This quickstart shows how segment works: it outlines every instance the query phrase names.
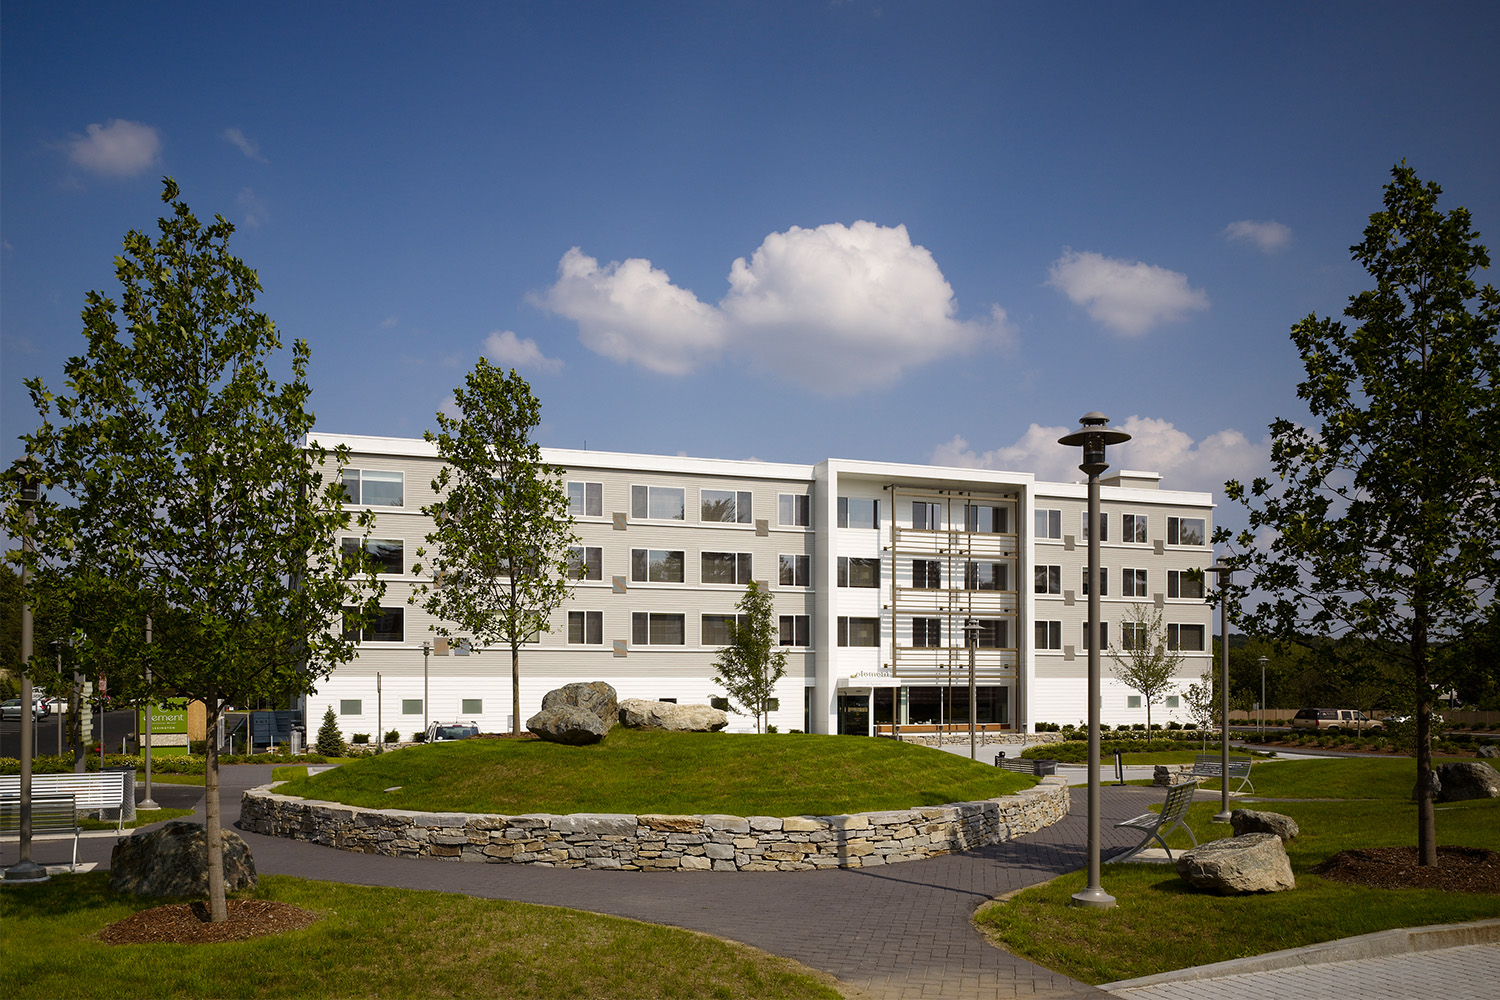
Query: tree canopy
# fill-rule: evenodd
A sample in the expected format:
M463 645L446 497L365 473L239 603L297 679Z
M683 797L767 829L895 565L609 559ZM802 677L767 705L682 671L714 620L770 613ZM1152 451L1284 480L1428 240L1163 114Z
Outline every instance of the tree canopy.
M1444 653L1467 642L1486 625L1500 567L1494 531L1500 509L1491 449L1500 436L1500 297L1492 286L1476 287L1475 275L1490 264L1462 206L1445 213L1437 207L1441 188L1402 163L1394 167L1383 201L1351 253L1374 280L1374 288L1352 296L1343 315L1354 325L1311 315L1291 328L1307 376L1297 387L1317 426L1279 419L1271 425L1274 479L1226 483L1227 495L1248 507L1249 530L1240 536L1238 564L1253 570L1253 586L1269 596L1240 617L1246 632L1289 638L1302 633L1354 637L1366 651L1400 665L1411 683L1418 724L1418 844L1423 864L1437 860L1430 783L1430 706L1436 691L1453 684L1467 660Z

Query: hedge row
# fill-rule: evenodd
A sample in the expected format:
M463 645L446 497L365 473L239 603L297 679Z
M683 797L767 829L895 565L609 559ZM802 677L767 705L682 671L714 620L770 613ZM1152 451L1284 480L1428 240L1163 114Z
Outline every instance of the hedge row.
M219 755L220 764L262 764L325 763L327 758L316 754L292 755L263 753L246 755L240 754ZM168 755L152 754L152 773L171 774L202 774L205 770L205 758L197 755ZM33 774L72 773L74 760L71 756L39 755L33 759ZM105 754L104 768L132 768L138 771L144 771L143 757L137 755ZM18 758L0 757L0 774L20 774L20 762ZM85 755L86 770L94 773L100 769L99 754Z

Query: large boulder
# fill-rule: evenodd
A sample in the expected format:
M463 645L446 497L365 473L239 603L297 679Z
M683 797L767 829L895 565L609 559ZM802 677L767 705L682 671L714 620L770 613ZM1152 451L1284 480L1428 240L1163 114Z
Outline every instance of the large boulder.
M1248 833L1274 833L1285 843L1299 835L1299 828L1295 820L1283 814L1243 809L1235 809L1231 814L1231 824L1236 837Z
M557 708L574 707L593 712L604 724L606 733L617 724L618 703L616 690L609 684L602 682L576 682L550 691L544 696L541 707L543 711Z
M1476 761L1465 761L1441 764L1436 770L1438 787L1435 801L1448 802L1500 797L1500 772L1488 764Z
M609 727L592 711L574 706L564 705L559 707L543 709L527 721L527 729L545 741L575 746L598 743L606 736Z
M1176 871L1195 888L1210 890L1224 895L1257 892L1271 892L1294 888L1295 880L1281 838L1273 833L1250 833L1232 838L1211 842L1179 855L1175 862Z
M721 730L727 725L728 719L725 712L705 705L680 705L675 703L637 699L627 699L619 704L619 722L628 728L676 731L713 732Z
M1476 751L1476 756L1484 758L1500 758L1500 747L1493 744L1486 744L1479 747Z
M117 892L149 896L206 896L208 892L207 845L204 825L186 820L175 820L150 829L137 831L117 841L112 851L110 867L110 890ZM248 845L236 832L222 830L225 891L256 887L256 868Z

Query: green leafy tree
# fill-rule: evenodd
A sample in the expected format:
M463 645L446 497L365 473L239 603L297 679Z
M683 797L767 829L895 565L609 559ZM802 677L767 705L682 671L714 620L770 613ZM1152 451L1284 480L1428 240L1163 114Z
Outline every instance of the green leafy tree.
M720 652L715 664L716 670L715 683L723 685L730 700L746 713L755 716L757 732L764 732L775 686L786 673L786 655L780 646L780 636L771 594L752 581L737 606L738 615L727 623L729 642Z
M1492 286L1476 288L1475 273L1490 266L1465 209L1438 210L1439 185L1423 182L1404 163L1395 167L1383 201L1351 254L1375 280L1375 287L1351 297L1344 314L1354 325L1309 315L1290 331L1307 373L1297 390L1319 426L1310 429L1281 418L1271 425L1273 480L1225 484L1228 495L1248 508L1250 530L1240 536L1240 565L1253 569L1253 585L1269 596L1241 618L1250 632L1288 638L1299 633L1350 636L1401 665L1410 683L1415 706L1419 861L1436 863L1435 816L1431 794L1431 708L1435 693L1454 683L1446 668L1462 661L1442 654L1482 626L1500 571L1494 531L1500 515L1492 453L1500 434L1500 297ZM1271 536L1265 547L1254 547L1255 531Z
M1141 694L1145 702L1148 733L1151 728L1151 705L1172 690L1183 659L1182 653L1169 647L1162 612L1134 603L1121 622L1121 642L1108 648L1115 674L1124 683Z
M1211 670L1205 670L1200 676L1199 681L1189 686L1183 694L1183 702L1190 716L1202 735L1204 752L1207 752L1207 739L1210 730L1219 726L1220 706L1216 690L1216 683Z
M508 374L481 358L454 395L459 417L438 413L439 433L427 432L445 463L432 485L438 501L422 509L436 524L426 539L431 552L419 547L413 573L429 570L434 583L417 586L411 599L440 619L435 631L444 636L468 635L480 648L505 643L511 652L513 733L521 733L520 686L520 647L550 629L550 616L572 592L567 573L569 548L577 544L566 490L557 470L545 463L531 435L540 422L540 405L526 381L512 369Z
M335 715L331 706L326 709L318 731L315 746L316 752L321 755L329 757L342 757L346 751L345 743Z
M303 445L314 418L308 411L307 344L297 341L290 355L290 381L279 383L267 364L282 345L272 321L252 307L260 286L256 273L227 251L233 227L220 216L202 226L167 177L161 199L171 207L156 238L131 230L115 263L122 303L91 291L82 315L87 351L65 363L66 390L54 395L38 378L27 382L41 425L23 439L50 491L36 511L34 568L45 568L52 598L70 605L81 663L107 665L110 694L130 703L165 694L203 701L212 733L227 702L248 703L269 692L308 691L319 676L352 657L355 648L338 624L345 605L377 604L383 587L372 572L341 557L337 536L349 526L339 475L346 456ZM205 769L210 919L226 921L217 746L208 741ZM6 504L12 538L20 533L14 502ZM14 469L3 480L8 501L17 494ZM153 624L154 643L144 641L147 620Z

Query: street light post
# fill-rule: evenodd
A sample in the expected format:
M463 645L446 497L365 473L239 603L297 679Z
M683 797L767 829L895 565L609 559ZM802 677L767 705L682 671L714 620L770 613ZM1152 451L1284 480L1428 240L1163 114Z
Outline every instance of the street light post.
M422 648L424 659L424 675L423 720L423 739L425 740L428 727L428 666L429 656L432 650L432 642L424 640Z
M31 529L35 522L34 506L41 500L41 487L29 454L25 460L26 468L19 499L26 511L22 539L23 557L21 582L23 595L20 627L21 688L20 765L20 792L18 826L19 843L17 863L6 869L2 879L7 883L29 883L45 881L49 878L46 869L32 861L32 788L35 723L33 688L29 673L29 661L34 651L33 610L28 597L24 596L31 578L30 567L34 550Z
M1208 572L1217 573L1220 599L1221 667L1221 811L1212 818L1216 822L1230 823L1231 815L1229 805L1229 686L1228 591L1232 574L1237 567L1225 561L1220 561L1209 567Z
M1088 477L1088 572L1091 585L1088 589L1088 684L1087 688L1089 733L1088 756L1088 887L1072 896L1073 905L1100 908L1113 907L1117 901L1101 887L1100 843L1101 839L1100 750L1100 586L1099 475L1109 467L1105 460L1106 446L1130 440L1128 433L1108 427L1108 418L1098 412L1091 412L1080 418L1080 429L1058 440L1065 446L1082 446L1083 462L1079 467Z
M377 671L376 678L377 702L377 754L383 753L384 736L382 714L383 708L381 690L381 674Z
M152 777L152 735L154 700L152 689L153 675L149 665L145 672L147 691L142 729L143 733L143 760L145 776L145 799L136 807L141 810L158 810L162 808L153 800ZM145 640L149 645L153 640L153 627L152 618L147 616Z
M1265 732L1266 687L1266 667L1269 659L1263 655L1258 658L1261 670L1260 731L1263 739Z
M977 760L976 733L976 685L975 666L978 635L978 621L970 617L965 619L964 625L966 642L968 649L968 665L969 729L971 760Z

